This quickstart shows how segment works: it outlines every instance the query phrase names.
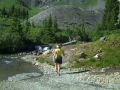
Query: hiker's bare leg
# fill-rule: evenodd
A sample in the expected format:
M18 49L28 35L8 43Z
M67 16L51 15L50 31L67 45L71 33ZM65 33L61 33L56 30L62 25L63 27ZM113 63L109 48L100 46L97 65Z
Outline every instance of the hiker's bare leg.
M55 71L57 72L58 71L58 67L56 63L55 64Z
M58 73L60 76L60 64L58 64Z

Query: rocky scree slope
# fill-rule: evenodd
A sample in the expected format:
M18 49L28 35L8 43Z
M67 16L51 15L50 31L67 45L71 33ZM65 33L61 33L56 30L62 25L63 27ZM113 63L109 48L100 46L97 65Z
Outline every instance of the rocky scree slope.
M73 26L77 25L81 26L79 25L83 24L89 27L94 26L100 21L103 13L101 10L96 11L98 12L91 11L85 10L87 11L83 10L82 10L78 8L66 6L67 7L52 7L39 13L36 15L30 18L30 22L33 23L34 23L35 26L37 26L41 24L42 24L42 22L43 20L51 15L53 18L56 17L58 22L58 24L60 27L61 28L69 26Z

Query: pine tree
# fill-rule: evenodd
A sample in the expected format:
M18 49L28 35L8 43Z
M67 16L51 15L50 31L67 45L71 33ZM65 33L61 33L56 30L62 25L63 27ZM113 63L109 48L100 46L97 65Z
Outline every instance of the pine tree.
M25 23L25 25L23 29L23 35L22 36L25 42L29 41L28 40L28 35L30 34L31 26L31 25L28 19L27 19Z
M21 12L22 19L25 19L26 15L26 10L23 8Z
M52 25L53 29L52 27L52 32L55 37L55 41L58 42L58 39L60 35L59 33L61 33L61 32L58 27L58 24L56 16L55 15L53 22L53 27Z
M21 24L19 19L15 17L14 17L12 22L11 25L11 31L16 32L22 37L23 35L23 28Z
M3 8L1 12L2 16L5 17L7 13L6 8Z
M53 24L53 29L54 33L59 32L58 24L56 16L55 16Z
M48 27L50 30L53 25L52 17L51 14L48 18Z
M14 16L15 8L14 4L10 9L10 15L13 16Z
M17 8L17 17L20 18L21 18L20 13L20 8Z
M27 33L30 29L31 25L28 19L27 18L25 25L25 33Z
M118 22L119 6L119 4L118 0L108 0L106 1L106 5L105 8L106 6L105 12L103 17L102 24L101 28L105 30L111 30L116 29L116 25Z
M65 33L68 37L68 40L71 41L72 41L73 37L73 30L71 30L67 25L66 31L65 29Z
M23 48L25 44L24 41L23 32L23 28L21 24L19 19L15 17L14 17L12 21L11 22L10 31L9 29L9 34L11 34L9 38L10 38L11 41L8 43L11 45L10 49L11 53L12 51L16 51L22 49ZM9 39L8 38L8 40L9 40Z
M43 21L43 24L42 28L43 26L40 36L41 34L41 42L44 43L51 43L55 42L55 33L53 29L53 22L51 14L48 18Z
M26 11L26 19L30 18L29 17L29 13L27 9Z

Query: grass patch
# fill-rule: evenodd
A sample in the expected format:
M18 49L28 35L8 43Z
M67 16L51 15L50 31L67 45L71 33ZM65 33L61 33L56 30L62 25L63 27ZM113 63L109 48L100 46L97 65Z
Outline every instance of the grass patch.
M86 44L83 51L87 54L87 58L89 58L89 60L85 59L86 60L80 60L82 61L78 60L81 58L74 56L76 55L72 56L71 60L70 64L71 62L72 67L78 68L81 67L89 67L98 68L109 67L120 66L120 33L118 32L114 32L116 33L113 33L108 36L107 35L107 40L106 42L102 42L98 41L90 43L91 44ZM97 53L97 51L100 47L102 50L102 56L100 60L97 60L92 57Z
M64 5L62 6L67 5L74 6L84 8L86 8L94 6L97 4L97 0L84 0L83 2L78 0L74 1L76 0L68 0L70 1L66 0L60 0L60 1L55 3L54 5L56 6L60 6Z
M37 7L31 7L31 10L29 10L29 16L31 17L35 15L41 11L43 10L41 10Z

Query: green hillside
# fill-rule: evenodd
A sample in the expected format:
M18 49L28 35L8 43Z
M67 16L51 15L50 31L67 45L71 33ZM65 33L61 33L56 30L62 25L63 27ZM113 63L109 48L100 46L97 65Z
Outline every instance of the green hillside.
M96 42L88 43L89 44L84 44L83 46L79 44L76 45L77 50L80 51L80 49L84 46L85 48L83 50L87 55L86 59L80 60L79 55L73 55L71 61L71 67L73 64L73 67L90 67L88 68L92 67L96 68L111 67L120 66L120 49L119 51L120 45L120 31L118 30L114 31L116 32L112 32L108 35L106 35L106 40L104 41L97 40ZM98 50L100 50L101 48L100 59L96 59L92 56L95 56Z
M36 7L30 6L26 4L20 0L0 0L0 30L6 30L8 26L9 27L10 26L12 19L14 16L11 17L11 15L7 16L5 15L3 16L2 14L3 10L5 14L7 11L8 14L12 14L10 13L13 9L14 7L14 12L11 13L15 14L16 12L16 16L22 17L20 16L19 15L22 15L24 12L28 12L29 15L28 18L32 16L33 16L39 12L39 11L38 7ZM24 21L25 19L24 17L23 19L21 18L20 17L21 21ZM18 15L18 12L20 14ZM5 8L5 12L4 10Z
M6 7L7 8L12 7L10 6L14 5L18 6L19 4L18 5L17 0L0 0L0 8Z
M18 8L24 8L28 10L30 15L30 17L38 13L39 11L38 7L35 7L27 5L19 0L0 0L0 9L5 8L7 9L13 6L13 5Z
M91 6L95 6L96 5L98 0L60 0L60 1L55 3L55 5L59 5L57 6L61 5L59 6L64 5L68 5L77 7L86 8L90 7Z

